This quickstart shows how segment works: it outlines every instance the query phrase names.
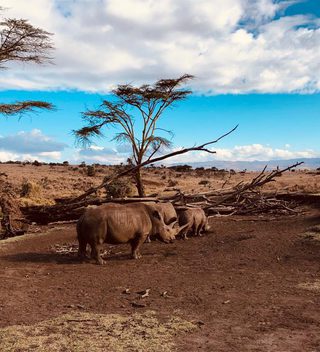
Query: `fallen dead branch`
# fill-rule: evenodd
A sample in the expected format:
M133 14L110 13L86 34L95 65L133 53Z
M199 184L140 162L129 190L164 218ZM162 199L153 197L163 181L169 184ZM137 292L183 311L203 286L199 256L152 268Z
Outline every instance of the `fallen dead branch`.
M281 170L278 169L266 174L264 168L259 175L255 177L249 182L245 183L241 182L232 188L227 188L199 194L186 194L178 190L174 195L156 198L125 198L117 199L87 198L78 197L74 203L67 202L53 206L31 207L23 209L25 216L31 221L43 224L51 222L73 220L79 218L87 206L99 205L109 202L118 202L122 203L142 201L170 201L177 207L200 207L204 209L208 215L213 215L230 216L235 214L242 215L249 215L264 213L276 213L280 214L295 213L294 207L296 203L289 200L278 199L276 195L265 194L261 191L261 187L267 183L275 181L275 178L287 171L302 164L303 163L297 163Z
M291 201L277 199L275 195L266 195L261 192L261 187L270 182L274 182L276 177L278 177L285 172L290 170L304 163L300 162L283 169L274 170L267 174L265 173L266 167L255 177L251 181L246 183L242 182L238 183L234 188L222 189L210 192L199 194L185 194L180 191L171 197L166 197L166 200L173 202L176 206L181 205L191 206L195 203L203 208L208 214L231 215L237 214L241 215L250 214L257 214L266 212L275 213L296 213L292 206L296 205Z

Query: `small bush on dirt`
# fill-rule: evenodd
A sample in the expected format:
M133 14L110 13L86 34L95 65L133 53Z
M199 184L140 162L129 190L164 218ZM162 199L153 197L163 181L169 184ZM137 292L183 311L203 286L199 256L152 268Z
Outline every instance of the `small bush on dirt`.
M41 184L30 181L28 179L24 179L21 186L20 199L20 203L22 206L45 205L50 205L54 204L54 201L50 200L43 196L43 188L47 186L48 182L49 181L45 178L41 180Z
M120 198L129 197L134 195L134 192L133 187L131 183L128 179L119 179L114 181L109 185L105 186L106 197L109 198ZM105 176L104 181L105 182L110 178L106 177Z
M95 165L88 165L87 168L87 176L92 177L94 177L96 173L96 170Z
M210 183L210 181L208 180L201 180L199 183L199 185L209 185Z
M173 187L177 185L178 185L178 181L170 179L168 181L168 185L169 187Z
M40 161L35 160L32 164L34 166L40 166L43 164L39 162Z
M29 197L27 198L35 197L39 197L41 193L41 186L38 184L34 182L24 179L22 183L21 190L21 194L20 192L21 197Z

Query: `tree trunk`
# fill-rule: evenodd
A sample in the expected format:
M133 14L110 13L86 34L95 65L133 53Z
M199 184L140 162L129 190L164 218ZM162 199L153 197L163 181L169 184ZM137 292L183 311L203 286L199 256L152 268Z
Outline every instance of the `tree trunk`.
M136 186L137 188L139 197L145 197L145 192L143 182L141 177L141 173L139 168L135 173Z

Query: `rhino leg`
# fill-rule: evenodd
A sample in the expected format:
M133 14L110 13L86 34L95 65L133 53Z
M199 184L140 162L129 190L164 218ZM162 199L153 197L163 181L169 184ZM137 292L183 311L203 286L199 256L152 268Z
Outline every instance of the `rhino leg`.
M81 259L85 259L86 257L86 253L87 241L84 240L79 238L78 240L79 242L78 257Z
M138 259L142 257L140 253L140 247L145 241L148 236L149 235L137 234L133 240L131 241L132 257L134 259Z
M96 243L94 243L91 247L91 258L96 261L97 264L102 265L106 263L102 258L100 254L100 245Z
M188 239L187 234L188 231L185 231L181 236L181 237L183 240L187 240Z
M203 236L201 232L202 228L202 227L201 223L197 228L196 231L196 235L201 237L202 236Z

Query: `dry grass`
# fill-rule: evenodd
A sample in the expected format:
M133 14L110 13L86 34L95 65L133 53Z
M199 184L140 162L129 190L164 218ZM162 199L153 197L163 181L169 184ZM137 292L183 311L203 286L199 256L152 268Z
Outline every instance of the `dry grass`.
M19 199L21 206L45 205L53 205L55 202L51 200L44 196L44 192L45 190L43 186L39 183L35 182L25 179L22 183L21 190L21 196Z
M86 190L94 186L98 186L103 180L105 176L110 177L113 173L117 171L117 167L107 166L100 166L95 176L91 177L87 176L86 169L78 166L55 166L43 165L39 167L30 165L1 164L0 170L8 175L8 179L15 189L20 193L22 184L26 178L31 182L35 183L42 186L42 197L54 203L55 198L60 198L80 195ZM164 190L168 186L167 183L169 179L178 181L177 187L186 193L197 192L219 189L224 185L224 187L232 187L242 181L247 182L257 175L257 172L248 172L244 174L238 173L230 175L227 173L218 173L211 171L178 172L168 169L162 169L143 169L142 175L146 188L146 193L151 194L168 195ZM269 191L278 191L297 192L316 193L320 192L320 174L313 174L302 171L286 173L275 182L265 185L262 190ZM198 183L203 179L208 180L209 184L202 185ZM30 202L31 197L23 197L22 202ZM133 194L136 194L136 190L133 186Z
M16 352L20 351L51 352L60 351L71 352L75 351L80 352L110 351L117 352L150 351L167 352L175 350L174 339L175 335L195 329L196 325L176 317L172 317L165 322L159 321L154 311L148 311L142 314L136 313L130 316L124 316L117 314L101 315L103 314L83 313L75 312L71 314L63 315L54 319L43 321L34 325L29 326L19 325L7 327L0 330L0 350L3 352Z
M320 290L320 280L317 280L313 282L302 283L298 285L298 287L312 291L317 292L319 292Z
M317 225L310 227L308 230L301 235L302 239L312 241L320 241L320 225Z

